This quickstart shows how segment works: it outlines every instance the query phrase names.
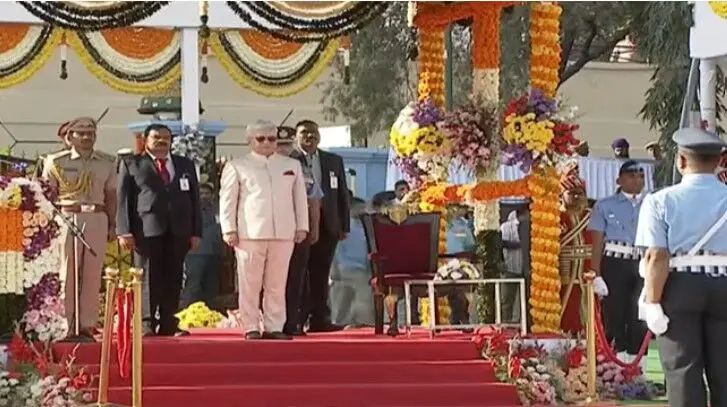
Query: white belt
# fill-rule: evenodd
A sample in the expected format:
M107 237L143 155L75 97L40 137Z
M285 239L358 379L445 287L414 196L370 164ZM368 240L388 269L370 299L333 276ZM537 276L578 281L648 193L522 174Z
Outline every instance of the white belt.
M670 269L671 268L700 267L727 267L727 255L679 255L670 259L669 264Z
M639 249L633 246L629 246L606 242L604 249L606 252L610 252L617 253L630 256L635 256L640 257L641 253Z

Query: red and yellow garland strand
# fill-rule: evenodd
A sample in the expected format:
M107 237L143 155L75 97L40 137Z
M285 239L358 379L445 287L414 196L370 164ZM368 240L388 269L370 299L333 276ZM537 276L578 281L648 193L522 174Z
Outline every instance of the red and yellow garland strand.
M445 67L444 50L444 30L439 27L435 27L428 29L424 29L420 31L419 59L418 60L419 68L418 99L423 100L427 98L431 98L437 106L444 106L445 99L444 76Z
M559 179L556 169L547 166L543 171L532 176L529 181L529 189L532 194L532 202L530 206L531 220L531 267L532 273L531 292L529 302L531 306L531 315L533 319L532 332L537 333L561 333L560 316L561 306L560 297L559 252L560 248L559 239L560 235L559 212Z
M559 32L560 28L560 16L562 12L561 6L556 3L547 2L541 3L536 2L531 5L530 20L531 51L530 60L530 71L531 87L541 89L548 97L554 97L559 84L559 71L561 60L561 53Z

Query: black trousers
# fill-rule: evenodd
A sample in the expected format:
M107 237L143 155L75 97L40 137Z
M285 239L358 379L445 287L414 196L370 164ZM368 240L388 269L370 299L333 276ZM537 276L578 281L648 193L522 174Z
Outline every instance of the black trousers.
M173 236L168 230L164 235L160 236L142 238L137 243L134 259L135 266L143 268L145 273L149 273L149 300L152 329L158 328L159 335L172 335L177 329L179 323L175 316L179 307L180 294L182 286L183 266L186 255L190 248L190 237ZM156 319L157 311L160 316Z
M305 307L306 311L302 322L304 323L306 317L310 316L310 324L312 327L329 325L331 321L331 312L328 304L330 269L338 242L338 236L332 236L324 231L325 229L321 227L321 234L319 239L315 244L310 247L310 254L308 262L308 294Z
M614 344L616 352L626 352L632 355L636 355L647 332L646 324L638 319L638 298L643 287L643 281L638 272L638 260L613 258L605 255L602 260L602 276L608 287L609 293L603 300L602 315L607 339Z
M665 313L670 320L668 330L658 338L659 353L666 380L669 407L704 407L708 406L706 389L704 380L705 376L709 390L709 407L727 407L727 307L724 302L727 297L727 277L716 278L701 274L693 274L689 272L672 272L668 278L661 303Z
M308 277L308 264L310 253L310 245L307 240L303 242L295 245L290 261L288 275L286 285L286 321L284 327L284 332L291 332L301 329L304 322L302 313L303 300L306 290L305 290Z

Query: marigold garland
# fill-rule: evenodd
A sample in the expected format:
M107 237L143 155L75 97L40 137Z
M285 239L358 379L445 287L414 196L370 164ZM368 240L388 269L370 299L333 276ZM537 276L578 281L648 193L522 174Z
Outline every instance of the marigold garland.
M437 106L443 106L445 101L444 74L445 69L444 48L444 31L442 28L420 29L420 38L419 57L418 61L419 67L418 98L421 101L431 98Z
M290 13L289 7L280 7L266 2L244 1L227 1L227 6L242 20L248 25L253 28L284 40L304 43L322 41L346 35L361 28L373 19L383 14L391 2L340 2L350 4L332 5L328 2L309 2L305 16L300 16L300 5L295 5L299 10ZM305 2L295 2L301 4Z
M0 208L0 252L23 252L23 236L22 211L15 209Z
M212 33L209 40L210 49L229 76L241 86L259 94L270 97L286 97L304 90L316 80L335 56L340 45L340 40L333 39L318 43L310 42L302 46L295 54L284 59L269 59L262 55L257 54L252 46L246 42L236 40L226 32L217 31ZM251 51L243 55L240 47L246 47Z
M483 13L474 19L472 31L473 38L472 61L474 69L499 69L500 63L500 21L501 7L490 7L483 10Z
M548 97L554 97L559 84L559 71L561 59L560 36L559 38L561 8L560 4L547 2L536 2L531 5L530 21L531 52L530 61L530 71L531 87L541 89Z
M560 333L560 313L561 309L560 294L560 287L561 283L558 266L558 255L560 248L559 237L560 233L559 214L559 180L556 170L552 167L547 167L530 177L528 184L533 199L530 206L531 220L531 268L532 272L531 291L529 302L531 306L530 312L533 320L532 332L537 333Z
M19 1L20 5L37 17L49 24L75 30L97 30L118 27L130 26L153 15L169 3L162 1L114 1L92 2L70 1Z
M107 36L100 33L84 32L72 32L67 33L68 44L75 50L85 68L97 78L112 88L126 93L147 95L161 92L178 83L181 77L181 54L179 33L172 30L174 36L158 35L154 34L157 30L146 28L139 32L136 28L121 28L116 32L109 35L113 42L106 42ZM124 54L131 51L134 46L127 44L120 51L114 47L123 43L123 36L119 36L125 31L129 37L134 39L132 43L145 44L143 53L155 53L154 58L137 58ZM149 44L145 41L149 32ZM170 41L165 44L165 39Z
M255 30L240 30L240 35L245 43L256 53L263 58L273 60L278 60L287 58L293 55L303 47L303 44L290 41L283 40L266 33Z
M61 30L48 25L40 26L21 24L1 24L0 29L0 64L0 89L12 87L27 80L40 70L50 58L61 41ZM23 37L19 38L20 33L24 33ZM28 27L23 30L23 26Z

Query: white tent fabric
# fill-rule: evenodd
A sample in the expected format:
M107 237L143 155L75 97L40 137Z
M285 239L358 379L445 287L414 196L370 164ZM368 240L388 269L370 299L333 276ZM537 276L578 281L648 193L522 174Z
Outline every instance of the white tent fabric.
M592 199L600 199L614 194L617 186L616 181L619 169L624 160L583 157L579 157L580 176L586 181L587 196ZM394 183L403 178L401 171L393 162L394 152L390 149L386 180L386 190L393 190ZM526 175L517 167L501 165L498 171L498 179L505 181L518 180ZM453 165L450 169L450 183L459 184L466 184L474 181L474 177L470 174L457 168ZM654 161L644 160L639 160L645 172L645 191L651 191L654 187Z

